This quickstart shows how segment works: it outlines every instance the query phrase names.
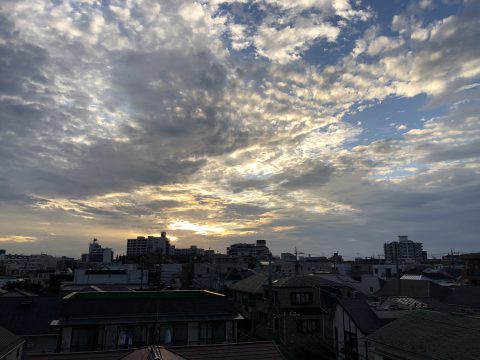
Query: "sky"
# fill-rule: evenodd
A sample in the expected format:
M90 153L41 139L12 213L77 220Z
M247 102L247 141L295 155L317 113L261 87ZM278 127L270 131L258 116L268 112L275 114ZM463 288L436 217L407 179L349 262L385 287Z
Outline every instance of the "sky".
M126 238L159 234L164 229L177 247L195 245L224 252L228 244L266 239L273 253L300 251L318 257L338 251L346 257L383 255L383 244L403 235L424 243L424 249L435 257L452 250L463 252L480 251L480 7L478 1L254 0L159 1L155 0L1 0L0 5L0 247L11 253L44 253L79 257L94 237L117 253L126 252Z

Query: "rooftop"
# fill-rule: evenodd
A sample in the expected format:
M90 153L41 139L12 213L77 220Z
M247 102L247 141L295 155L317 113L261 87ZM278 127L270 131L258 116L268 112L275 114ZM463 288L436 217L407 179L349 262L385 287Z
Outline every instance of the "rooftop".
M223 360L256 360L260 359L265 360L284 360L283 356L276 345L273 341L259 341L257 342L250 342L230 344L208 345L189 346L168 348L168 350L185 358L191 360L212 360L216 359Z
M149 291L127 292L121 291L73 293L63 298L60 305L60 319L51 325L99 323L120 323L136 321L141 322L148 322L155 318L157 322L163 320L170 321L181 319L182 321L206 318L223 320L230 319L236 319L239 315L234 311L232 306L224 295L203 290L170 290L166 291Z
M422 310L416 310L395 321L388 324L368 336L368 339L376 343L398 350L407 352L411 355L421 356L422 359L450 360L470 360L477 359L480 352L480 319L453 315L434 311Z
M25 360L47 360L51 359L58 360L88 360L92 359L107 360L151 360L155 359L172 360L216 360L255 360L259 359L266 360L283 360L285 359L274 342L270 341L259 341L255 342L249 342L229 344L206 345L190 346L170 347L166 348L158 346L152 346L140 349L121 350L68 353L38 354L25 354Z
M268 274L260 272L233 284L230 288L232 290L239 291L253 294L262 292L262 286L267 283L268 278Z
M59 305L62 298L56 297L34 296L36 297L0 297L0 325L19 335L32 335L49 334L56 333L48 326L52 320L58 318Z
M273 287L292 288L302 288L333 287L337 288L343 286L337 282L327 280L319 276L313 275L295 275L293 276L285 277L274 281L272 284Z
M397 279L392 279L385 284L375 295L383 297L394 296L405 296L417 298L426 297L431 297L437 299L444 299L450 294L450 290L429 280L406 280L404 279L400 280L400 288Z
M370 306L365 299L360 298L356 299L350 298L338 299L339 306L340 305L353 321L358 328L366 335L371 333L381 327L389 323L392 319L379 319L371 309Z
M225 295L205 290L166 290L164 291L116 291L94 292L74 292L64 297L64 300L87 300L91 299L98 300L102 300L109 299L107 300L134 299L181 299L204 298L208 297L212 298L219 297L225 297Z
M19 337L8 330L2 327L0 327L0 358L4 358L2 357L7 354L24 341L24 340Z
M452 305L467 306L480 310L480 287L471 285L472 286L461 286L456 288L452 290L449 296L443 300L444 303Z

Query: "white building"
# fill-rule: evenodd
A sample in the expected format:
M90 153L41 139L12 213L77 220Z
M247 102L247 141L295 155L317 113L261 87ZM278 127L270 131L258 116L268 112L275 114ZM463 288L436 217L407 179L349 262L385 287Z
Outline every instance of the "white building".
M122 267L112 267L100 269L74 269L74 279L73 284L76 285L140 285L144 283L145 287L148 283L148 271L143 271L136 268L136 265L126 265Z
M84 255L86 262L92 262L108 264L112 262L113 254L113 250L110 248L104 248L99 244L97 239L93 239L93 240L89 245L89 253Z

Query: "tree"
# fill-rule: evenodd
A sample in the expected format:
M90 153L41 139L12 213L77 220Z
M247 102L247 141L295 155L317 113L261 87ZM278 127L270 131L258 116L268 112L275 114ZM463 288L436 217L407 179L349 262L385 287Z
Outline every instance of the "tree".
M295 341L294 348L294 352L297 360L309 360L313 359L320 360L331 360L335 359L335 354L329 345L322 337L318 336L311 336L307 337L300 337Z

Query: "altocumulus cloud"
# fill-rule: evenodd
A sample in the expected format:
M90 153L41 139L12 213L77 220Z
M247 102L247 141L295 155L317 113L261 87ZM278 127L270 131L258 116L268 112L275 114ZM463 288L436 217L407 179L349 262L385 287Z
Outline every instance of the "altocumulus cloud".
M409 233L437 253L453 247L472 251L479 228L474 214L479 214L479 83L480 70L479 11L472 0L445 6L437 15L435 6L409 6L392 15L357 1L175 1L3 1L0 9L0 177L1 227L4 234L29 233L29 237L1 236L12 251L18 250L76 254L93 235L122 252L126 237L171 230L182 246L193 243L222 250L229 242L268 238L275 252L289 250L293 243L311 253L341 251L368 255L381 250L381 244L400 233ZM384 102L422 97L426 100L414 106L398 128L383 124L393 132L363 139L380 125L371 120L347 121Z

